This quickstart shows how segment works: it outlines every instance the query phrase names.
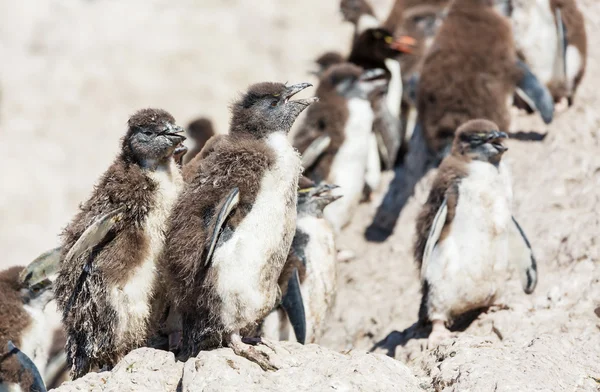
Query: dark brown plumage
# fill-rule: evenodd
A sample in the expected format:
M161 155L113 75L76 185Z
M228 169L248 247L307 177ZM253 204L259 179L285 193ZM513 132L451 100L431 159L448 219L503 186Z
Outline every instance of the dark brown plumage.
M146 320L140 320L133 328L122 323L129 323L128 305L124 304L122 310L116 309L114 289L125 298L124 288L147 258L155 257L150 241L155 233L147 233L145 225L150 214L159 210L165 215L172 202L161 193L157 193L164 186L178 188L182 182L178 169L170 170L163 185L151 176L157 167L175 167L172 155L175 148L184 139L168 130L174 127L174 118L165 111L157 109L146 109L137 112L129 119L127 133L123 139L121 152L95 186L90 198L80 206L80 211L62 233L63 258L56 284L55 294L67 335L67 354L73 377L76 378L105 365L111 367L127 352L144 344L146 340ZM103 241L92 250L91 255L83 255L79 259L64 260L68 251L96 218L122 206L127 206L120 219ZM161 190L172 196L176 190ZM153 273L147 277L152 280Z
M188 184L178 201L171 218L166 235L167 243L160 266L173 306L181 317L183 328L183 341L181 354L185 357L197 354L199 350L226 343L236 350L238 346L233 337L252 329L274 306L277 279L281 272L293 235L295 217L296 191L300 167L299 158L287 141L286 135L296 118L315 99L290 100L291 96L310 85L306 84L288 86L278 83L261 83L250 87L248 91L232 105L232 117L229 135L223 135L212 138L203 149L186 167L185 177ZM229 276L232 272L222 271L220 266L237 260L229 260L230 240L247 249L266 241L273 246L266 254L245 254L243 263L261 278L257 281L237 282L235 287L218 285L225 279L232 284ZM218 238L214 253L207 259L208 244L211 240L218 214L226 198L235 187L239 190L239 202L227 218ZM276 233L277 240L272 240L275 233L261 232L254 238L236 233L248 219L257 219L257 214L271 223L273 218L283 224L282 232ZM258 308L249 308L244 297L239 297L238 288L258 291L263 300ZM272 185L278 189L262 189L263 179L274 174L283 182ZM261 192L275 192L283 194L267 204ZM265 208L274 211L286 211L281 216L271 217ZM225 302L221 295L232 295ZM219 268L214 267L213 262L218 264Z
M430 148L438 154L451 144L456 128L470 119L485 118L495 122L501 130L508 130L510 122L507 100L514 93L517 83L522 75L517 66L517 58L510 25L507 20L500 16L486 0L456 0L451 6L447 16L435 39L432 47L424 61L419 85L418 100L418 112L426 140Z
M193 121L189 124L187 128L187 132L189 136L194 142L194 147L190 149L184 157L183 162L185 164L192 160L202 149L206 143L211 137L215 135L214 129L211 120L202 117Z
M0 387L11 383L18 384L22 390L28 390L33 382L33 376L27 372L22 374L22 368L15 356L7 352L7 343L10 339L18 348L22 346L22 338L23 332L29 328L32 322L31 318L23 306L23 300L20 292L19 275L24 267L12 267L4 271L0 272L0 377Z

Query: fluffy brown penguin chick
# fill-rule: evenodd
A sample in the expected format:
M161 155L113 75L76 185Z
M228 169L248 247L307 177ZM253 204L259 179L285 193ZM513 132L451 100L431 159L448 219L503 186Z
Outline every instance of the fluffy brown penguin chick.
M77 378L90 371L113 366L129 351L145 344L153 295L160 297L161 293L154 293L156 273L155 264L164 244L164 232L167 219L183 185L181 174L173 158L173 152L185 138L179 134L184 130L176 125L174 118L162 109L145 109L137 112L129 119L127 132L122 140L120 153L98 182L88 200L82 204L78 213L62 234L62 259L56 283L56 298L67 336L67 355L73 378ZM98 235L89 236L89 230L112 215L114 220Z
M184 155L183 164L186 164L194 158L199 153L210 138L215 135L213 125L211 120L207 118L201 117L191 122L187 128L187 133L190 139L194 140L194 146Z
M509 274L509 262L516 266L521 276L525 293L531 293L536 286L537 278L536 262L527 239L512 214L512 187L509 172L501 158L507 149L502 142L508 136L499 130L495 123L485 120L472 120L461 126L458 130L453 143L451 154L445 158L441 164L428 198L417 220L417 235L415 245L415 259L421 268L422 299L419 317L422 322L430 321L434 325L429 340L431 347L450 335L446 327L455 317L468 311L492 305L500 293Z
M508 131L510 123L510 105L516 89L523 91L535 104L545 122L549 122L553 119L554 106L552 98L546 87L540 83L523 62L518 59L509 22L496 11L489 0L455 0L451 4L447 15L424 61L419 82L417 99L418 121L410 141L409 150L403 166L398 169L385 197L366 233L367 240L383 241L391 235L399 215L419 180L449 152L457 127L470 119L485 118L495 122L501 130Z
M321 78L317 93L320 101L309 108L304 123L294 137L294 144L302 154L306 154L308 149L325 137L330 141L310 166L305 167L305 175L317 183L324 182L340 185L333 193L345 196L326 210L325 215L337 234L349 222L362 196L366 180L366 173L370 149L370 141L373 118L373 112L368 97L371 92L386 83L380 77L383 73L382 69L365 71L353 64L343 63L331 67Z
M46 280L29 288L22 284L19 277L24 267L12 267L0 273L0 390L13 391L46 390L40 373L44 373L51 345L52 330L48 324L44 313L44 309L53 296L50 282ZM17 347L12 349L7 346L9 341Z
M199 155L189 164L196 163L197 170L177 202L167 230L167 243L161 264L175 311L182 319L182 341L181 356L188 357L197 354L200 350L216 347L225 343L237 353L257 363L264 369L274 369L269 359L241 341L245 332L255 330L257 322L265 317L280 299L277 281L280 275L295 231L297 187L301 166L300 157L288 141L287 135L297 116L317 98L292 100L293 95L312 85L305 83L289 86L279 83L259 83L249 87L248 91L232 105L232 116L229 134L213 137Z

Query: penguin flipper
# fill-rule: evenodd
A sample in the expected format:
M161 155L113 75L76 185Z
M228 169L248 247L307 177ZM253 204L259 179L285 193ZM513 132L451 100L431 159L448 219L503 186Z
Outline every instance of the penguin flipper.
M448 213L447 198L445 197L433 220L432 224L425 247L421 267L421 275L422 279L427 268L426 268L434 248L438 241L440 237L443 228L446 222L447 215Z
M97 218L83 233L69 250L64 260L70 260L74 258L77 258L103 241L109 232L122 218L122 214L126 208L124 205Z
M49 278L57 273L60 261L60 257L62 252L62 247L58 247L45 252L39 256L23 269L19 277L20 283L24 286L31 287Z
M33 377L33 382L29 390L31 392L47 392L42 376L40 374L38 369L33 361L24 353L20 349L15 346L10 339L7 344L7 348L9 353L15 355L22 368L26 372L30 372Z
M561 81L566 83L567 74L566 73L566 56L568 43L567 34L567 30L566 26L562 17L562 13L560 7L556 7L555 14L557 29L557 43L558 43L556 55L555 72L555 76Z
M554 112L554 101L547 87L543 85L524 62L520 60L517 61L517 66L523 73L522 79L518 82L516 92L531 108L537 110L546 124L552 123Z
M302 165L305 171L306 170L313 166L318 159L324 152L329 146L331 142L330 136L326 135L322 135L312 141L310 145L306 149L302 155Z
M281 305L288 317L293 328L297 341L302 344L305 344L306 338L306 317L300 286L299 274L297 268L295 268L288 282L287 292L283 297Z
M515 265L518 270L524 292L530 294L533 292L537 284L538 277L537 272L537 264L530 244L524 232L514 217L512 217L513 224L509 233L509 247L510 253L509 258Z
M218 213L213 227L208 229L210 234L210 240L207 245L206 250L206 256L204 260L205 265L209 265L211 261L214 250L223 225L231 212L239 203L239 188L235 187L227 196L222 203Z

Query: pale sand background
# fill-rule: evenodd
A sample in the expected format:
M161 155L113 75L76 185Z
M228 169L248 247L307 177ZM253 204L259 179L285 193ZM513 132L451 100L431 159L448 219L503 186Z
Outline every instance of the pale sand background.
M128 116L140 107L157 106L169 110L183 126L198 114L208 114L222 133L227 129L229 102L250 83L267 80L297 82L315 80L307 73L314 58L326 49L347 50L352 29L341 21L337 1L307 0L219 1L4 0L0 1L0 86L2 90L0 109L0 229L1 266L26 263L57 243L57 235L89 193L92 185L113 159ZM481 316L467 331L501 344L491 330L492 323L508 339L527 341L546 331L555 339L598 337L598 320L593 311L600 303L600 153L599 72L600 1L580 0L588 27L590 55L587 72L573 108L557 116L552 126L544 126L539 119L515 113L514 128L549 133L542 143L510 142L506 158L513 167L516 215L528 234L538 258L540 282L534 295L524 296L517 281L511 282L505 299L514 309ZM383 245L366 244L361 238L377 204L361 206L352 225L345 230L338 244L357 252L357 260L341 265L337 307L324 343L338 350L354 346L367 348L393 330L403 330L415 321L419 300L417 275L411 255L415 218L433 177L431 172L403 213L394 236ZM400 358L414 357L421 350L422 340L412 341L395 353ZM377 11L385 15L389 1L381 0Z

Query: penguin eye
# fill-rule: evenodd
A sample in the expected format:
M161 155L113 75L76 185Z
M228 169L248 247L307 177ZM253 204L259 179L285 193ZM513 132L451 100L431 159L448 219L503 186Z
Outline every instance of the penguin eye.
M151 136L152 134L152 132L147 130L143 131L142 133L147 136Z
M277 106L278 102L279 101L272 101L271 103L271 107L273 107Z

